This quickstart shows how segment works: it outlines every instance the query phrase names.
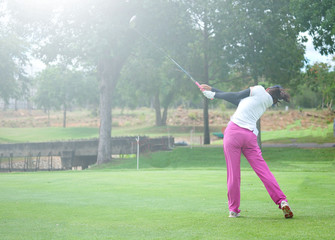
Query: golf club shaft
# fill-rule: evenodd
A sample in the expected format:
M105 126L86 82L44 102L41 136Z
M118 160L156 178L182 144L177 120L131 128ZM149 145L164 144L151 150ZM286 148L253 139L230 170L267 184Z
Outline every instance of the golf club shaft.
M152 41L143 34L136 29L134 29L137 33L149 42L157 49L162 53L169 59L181 70L189 77L189 79L195 83L201 91L205 91L204 90L198 82L182 67L171 57L170 57L168 53L163 50L163 49L159 47Z

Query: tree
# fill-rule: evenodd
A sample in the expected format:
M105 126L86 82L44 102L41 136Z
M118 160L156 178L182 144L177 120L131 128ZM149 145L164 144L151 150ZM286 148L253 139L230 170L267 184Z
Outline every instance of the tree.
M129 19L137 10L137 1L97 0L89 0L49 1L50 9L46 4L42 10L33 14L28 6L24 6L26 3L15 1L10 1L12 8L19 13L16 16L21 18L25 22L26 29L31 30L32 36L36 38L38 44L37 49L38 56L46 63L55 62L61 62L70 65L77 61L79 66L92 69L97 72L97 77L99 82L100 104L100 126L97 164L111 161L111 99L123 65L130 53L134 34L128 27Z
M330 65L323 63L316 63L312 66L308 65L306 68L306 72L304 78L305 83L314 91L318 93L318 92L322 94L321 105L322 108L327 107L330 109L332 108L333 99L335 98L335 72L330 72Z
M28 61L27 54L27 44L25 40L24 41L24 36L20 35L20 29L18 23L10 16L7 8L4 2L0 2L0 87L0 96L7 104L10 98L17 99L27 94L27 85L29 85L29 78L28 78L24 67L25 67Z
M210 80L214 80L219 78L222 79L228 75L226 70L228 69L227 62L221 60L222 53L218 42L223 39L218 39L215 27L220 20L218 13L221 11L219 1L215 0L204 1L198 0L183 0L184 4L187 6L191 16L193 27L197 34L192 44L191 65L192 72L194 72L197 79L201 79L201 83L209 84ZM210 144L209 119L209 107L208 109L209 100L204 97L203 108L204 130L204 144Z
M148 106L152 105L155 111L156 126L166 126L168 108L175 100L178 95L183 94L183 89L186 89L185 85L190 86L189 80L184 79L184 74L180 71L176 71L176 66L168 59L163 56L151 56L151 58L147 57L142 53L137 53L130 57L123 70L121 79L116 97L123 104L127 104L132 107L143 106Z
M67 110L74 104L76 100L81 99L85 92L80 91L80 89L86 89L83 86L83 74L77 71L72 71L62 66L49 66L41 72L36 78L36 87L37 91L34 98L35 102L39 107L43 108L47 111L49 116L50 110L54 109L58 110L61 109L63 110L63 127L66 128L66 122ZM91 89L93 93L95 89Z
M326 55L335 53L335 5L333 0L325 0L321 1L309 0L296 0L291 2L291 6L292 12L296 19L299 24L299 30L302 32L308 31L308 33L312 36L314 48L319 51L322 55Z
M97 83L97 74L95 71L91 72L92 71L87 71L81 70L83 71L79 71L80 77L80 81L78 81L78 83L77 90L78 94L75 99L75 103L77 107L78 106L86 108L91 109L93 114L96 115L98 114L99 102L99 89Z
M158 1L148 1L143 11L137 15L135 30L141 33L137 35L136 41L136 45L122 72L122 86L129 86L128 93L129 91L133 101L135 97L133 93L138 89L137 95L148 96L152 101L156 117L156 126L162 126L166 125L167 113L168 109L174 98L181 90L181 88L184 84L185 74L167 57L170 56L178 62L184 63L188 50L187 45L192 39L191 27L189 21L190 18L183 5L176 1L171 1L162 0ZM122 95L127 95L127 93L121 87ZM185 81L189 84L188 80Z
M23 24L36 40L36 54L46 63L56 63L61 62L67 65L71 65L75 62L81 67L87 68L96 71L99 82L100 98L100 128L97 164L109 161L111 157L110 145L111 141L111 115L112 101L122 68L127 59L138 36L135 32L129 29L129 20L135 13L141 18L144 33L153 33L148 38L157 40L151 36L157 36L163 47L171 45L171 36L174 36L176 28L170 27L169 23L177 23L181 18L175 18L168 15L177 16L177 12L169 11L171 6L176 6L178 1L159 1L143 0L133 1L85 0L81 1L77 0L50 2L50 7L43 5L43 11L33 12L26 2L12 1L8 2L17 18L21 19ZM178 13L182 13L181 9Z
M228 0L220 4L220 13L222 20L216 27L218 30L217 34L221 35L221 39L225 39L220 47L223 51L222 56L238 71L243 75L251 77L254 83L246 82L247 86L251 84L256 85L262 80L267 82L285 85L289 85L291 80L298 76L303 65L304 59L304 48L302 41L299 37L299 30L296 26L295 18L290 12L289 6L290 1L286 0L275 1L267 0L269 1L246 0L242 1ZM261 146L261 136L259 133L258 138L258 142ZM257 125L260 133L260 120Z
M148 59L143 56L138 55L134 58L130 58L124 69L121 80L119 93L122 93L120 97L122 101L128 100L128 104L134 107L145 104L146 106L150 105L150 99L155 110L156 126L162 126L166 125L166 116L164 120L161 113L161 100L167 96L173 91L173 86L175 81L165 78L162 69L162 56L156 61L152 59ZM167 111L169 103L167 104L164 113ZM167 100L170 102L174 99L172 97Z
M212 78L216 83L220 82L231 81L229 75L237 73L245 80L244 87L257 84L260 80L284 85L289 84L290 80L298 75L303 64L304 47L299 39L299 32L295 25L294 17L289 12L289 0L273 1L265 1L249 0L237 1L233 0L217 1L213 0L209 1L185 0L191 12L195 27L201 34L201 38L196 39L200 44L196 45L203 63L201 68L203 75L200 75L203 82L208 83ZM209 137L206 120L206 115L208 119L208 103L205 99L204 111L205 143L208 143Z
M228 21L223 23L217 28L221 28L219 34L226 39L223 43L222 48L224 49L223 56L229 58L229 62L235 65L242 72L251 76L256 85L261 78L267 81L285 85L289 83L291 79L299 75L301 67L303 67L304 59L304 47L299 39L299 31L296 27L294 16L289 13L289 1L285 0L277 1L264 1L260 2L255 0L235 1L225 1L228 5L223 14L227 14L231 17L224 19Z

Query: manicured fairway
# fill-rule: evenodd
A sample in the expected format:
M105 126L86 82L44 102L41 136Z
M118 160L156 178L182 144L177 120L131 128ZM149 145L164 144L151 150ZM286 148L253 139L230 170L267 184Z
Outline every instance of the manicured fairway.
M225 181L226 177L225 169L200 170L195 169L157 170L94 170L78 172L0 173L0 239L114 239L310 239L333 239L335 235L335 175L333 170L321 172L296 172L274 171L275 176L288 198L295 215L293 219L284 219L282 212L272 203L263 186L252 170L242 170L242 186L241 219L228 219Z

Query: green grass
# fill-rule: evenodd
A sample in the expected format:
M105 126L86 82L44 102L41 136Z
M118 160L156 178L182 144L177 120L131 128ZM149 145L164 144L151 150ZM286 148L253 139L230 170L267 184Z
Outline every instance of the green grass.
M66 128L58 127L47 127L43 128L0 128L0 143L34 142L55 141L61 140L82 139L98 138L99 134L99 129L91 127L70 127ZM183 127L113 127L112 132L112 136L147 136L152 137L169 136L188 136L192 127L187 127L181 126ZM202 135L199 129L198 135Z
M55 127L46 128L0 128L0 143L34 142L53 141L63 140L82 139L98 138L98 128L80 127L59 128ZM335 141L333 134L333 127L330 123L327 128L322 129L318 128L318 129L313 128L301 130L290 130L289 128L285 130L279 130L266 132L262 132L262 141L265 142L290 143L294 140L294 142L303 143L309 142L322 143L327 143ZM190 138L190 132L194 127L180 126L181 127L173 126L165 127L114 127L112 130L112 136L140 136L157 137L164 136L183 137ZM203 136L203 131L202 127L199 127L194 130L193 136ZM220 127L211 127L211 133L221 131ZM211 143L215 145L221 145L223 140L217 140Z
M335 142L335 139L333 131L333 124L328 124L327 128L319 128L311 127L307 129L292 130L293 125L289 125L285 130L262 131L261 138L263 143L293 143L291 142L298 143L331 143ZM222 145L222 139L216 140L210 144L218 145Z
M225 168L225 162L222 147L193 147L192 149L188 147L181 147L169 152L157 152L140 154L139 163L141 169L159 169L172 170L184 168L197 170L200 169L215 170ZM276 171L297 172L335 172L335 148L302 149L296 148L263 148L263 156L271 169ZM105 165L93 166L93 169L97 170L102 169L106 171L119 169L136 169L137 165L137 158L124 158L122 159L114 159L114 161ZM242 154L241 161L241 170L250 170L249 164Z
M29 142L38 142L53 141L64 140L77 139L81 139L98 138L98 128L78 127L63 128L53 127L46 127L44 128L0 128L0 143L6 143Z
M281 187L287 196L295 215L293 219L284 219L282 213L271 200L262 184L245 160L242 158L241 209L242 218L236 219L227 218L226 173L222 148L178 148L173 151L141 155L139 172L135 170L136 159L127 159L114 163L79 172L0 173L0 239L157 239L333 239L335 232L335 198L335 148L323 149L264 149L263 154Z
M292 130L290 129L294 126L288 126L287 129L283 130L279 130L266 132L262 132L262 141L267 142L288 143L292 142L293 138L295 142L302 143L309 143L313 142L317 143L334 142L335 140L333 132L333 124L328 124L327 128L319 128L311 127L307 129L299 130Z
M160 136L165 136L169 135L178 136L189 136L191 130L194 130L195 134L199 136L203 135L203 127L181 126L146 126L144 127L139 126L135 127L131 127L123 128L125 127L115 128L115 126L112 130L112 134L115 136L126 135L140 135L140 136L144 135L153 137ZM213 131L221 131L221 127L211 127L212 132Z

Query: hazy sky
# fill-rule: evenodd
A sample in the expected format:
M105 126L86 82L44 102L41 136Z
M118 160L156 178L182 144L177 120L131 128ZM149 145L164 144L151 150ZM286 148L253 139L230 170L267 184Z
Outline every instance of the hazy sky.
M305 45L306 47L305 58L306 58L311 62L308 62L312 65L316 62L320 62L327 63L330 65L335 66L335 62L332 61L332 59L335 55L322 56L321 54L314 50L314 48L311 37L307 35L308 41Z

